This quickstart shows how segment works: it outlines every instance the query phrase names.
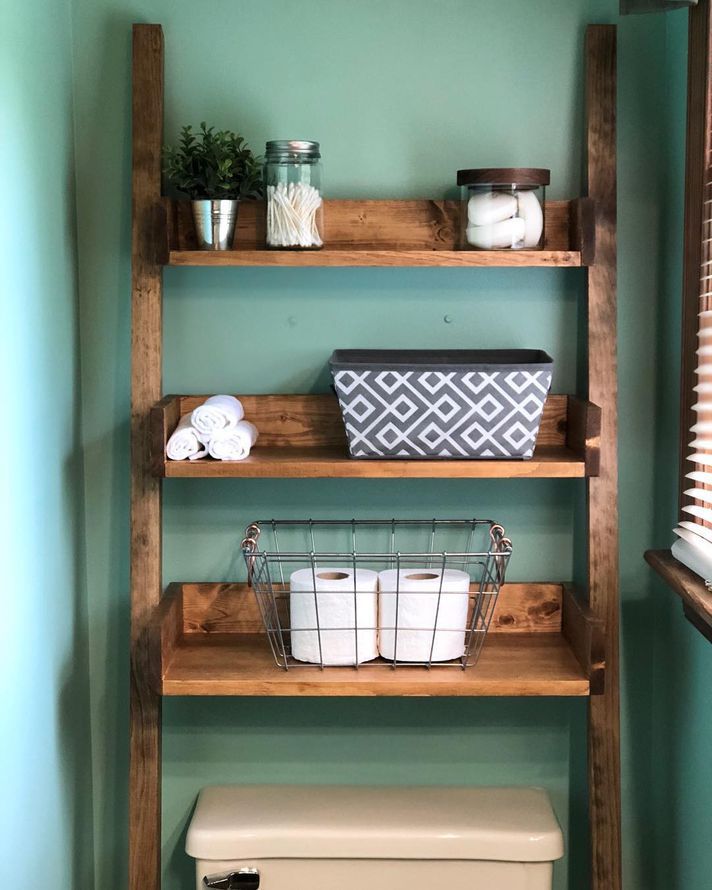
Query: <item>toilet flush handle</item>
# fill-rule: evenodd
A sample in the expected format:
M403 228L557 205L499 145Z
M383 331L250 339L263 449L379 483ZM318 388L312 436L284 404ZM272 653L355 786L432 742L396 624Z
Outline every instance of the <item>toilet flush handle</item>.
M260 875L258 869L252 868L244 868L237 871L223 874L216 874L204 876L203 883L207 888L216 888L216 890L258 890L260 883Z

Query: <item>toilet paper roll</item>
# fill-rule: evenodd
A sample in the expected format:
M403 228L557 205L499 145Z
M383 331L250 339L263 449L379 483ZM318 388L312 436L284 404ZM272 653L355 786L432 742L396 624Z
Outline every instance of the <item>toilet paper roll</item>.
M523 246L526 229L525 221L517 217L513 218L491 224L493 225L468 226L466 230L466 237L469 244L480 249L493 249L518 248Z
M471 196L468 201L468 226L475 226L491 225L498 222L506 220L517 215L518 209L517 199L514 195L501 192L484 192Z
M518 191L517 198L518 209L517 216L524 220L525 225L524 248L533 248L538 246L543 232L544 219L542 207L535 192L530 190Z
M313 574L311 568L297 570L290 575L290 609L291 649L293 657L299 661L329 665L353 665L377 658L377 598L378 576L376 572L365 569L357 569L349 568L324 568L316 568Z
M380 601L379 624L379 650L384 658L391 660L395 657L399 661L414 662L445 661L461 657L464 653L467 622L470 578L466 572L448 569L417 569L383 570L379 575ZM397 620L397 642L396 637L396 616Z

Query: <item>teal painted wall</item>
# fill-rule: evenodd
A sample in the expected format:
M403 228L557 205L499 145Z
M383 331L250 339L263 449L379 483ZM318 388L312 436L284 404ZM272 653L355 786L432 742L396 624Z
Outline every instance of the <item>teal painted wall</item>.
M173 138L183 122L206 120L242 130L258 150L267 138L295 136L321 139L331 196L438 197L451 191L457 167L481 164L551 166L553 199L580 193L582 177L582 48L585 23L617 20L615 0L513 0L361 1L219 0L208 7L183 0L74 0L77 158L88 604L90 647L96 886L119 889L125 882L128 553L130 22L160 21L166 32L166 135ZM193 270L165 271L165 391L321 391L327 386L326 359L334 346L541 346L556 357L555 390L575 391L582 381L583 278L573 270ZM166 878L175 889L191 887L190 867L182 852L183 834L197 790L209 781L452 783L537 783L549 788L567 836L568 858L556 868L556 890L586 885L585 703L564 701L206 701L166 701L164 735L164 851ZM657 413L654 386L666 345L657 297L663 288L674 301L673 274L657 257L671 230L661 208L673 196L663 168L677 157L669 139L669 79L681 63L674 25L659 17L637 17L620 22L620 289L623 756L626 889L645 890L655 885L655 853L665 845L647 831L652 805L661 803L654 753L664 715L653 709L660 598L640 557L659 533L658 433L673 415ZM256 516L491 515L503 521L517 544L511 578L564 580L574 575L574 530L581 527L580 486L573 482L531 480L520 482L167 482L165 489L165 580L235 577L240 530Z
M28 0L21 4L3 1L0 32L0 101L3 111L3 134L0 142L3 176L0 224L0 372L3 382L3 458L0 469L0 561L3 568L0 735L0 887L20 886L19 865L29 886L42 881L63 890L93 887L91 773L89 769L89 703L86 611L83 571L82 459L79 424L79 366L76 267L70 6L68 0Z

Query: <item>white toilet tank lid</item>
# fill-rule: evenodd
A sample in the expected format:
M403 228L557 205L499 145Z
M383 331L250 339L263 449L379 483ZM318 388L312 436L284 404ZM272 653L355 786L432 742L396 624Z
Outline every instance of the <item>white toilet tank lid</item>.
M187 835L186 850L192 858L210 860L279 859L366 859L481 860L528 862L553 861L563 856L563 835L545 790L533 788L388 787L251 785L208 787L201 792Z

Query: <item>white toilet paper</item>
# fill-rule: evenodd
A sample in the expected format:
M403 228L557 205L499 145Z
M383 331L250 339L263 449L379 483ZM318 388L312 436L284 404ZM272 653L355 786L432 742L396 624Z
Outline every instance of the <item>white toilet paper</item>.
M468 226L475 226L490 225L508 219L517 215L517 199L515 195L502 192L485 192L472 195L468 201Z
M378 576L376 572L365 569L356 569L354 580L354 568L317 568L313 574L311 568L294 571L290 577L290 607L291 649L293 657L300 661L330 665L346 665L365 662L377 658L377 598ZM319 633L317 633L317 609Z
M535 192L530 190L524 190L517 193L517 200L518 208L517 215L524 220L525 225L524 248L534 248L538 245L542 235L543 227L543 211L538 198Z
M417 569L386 570L379 573L380 601L379 630L379 650L384 658L393 660L396 643L396 597L398 610L397 621L397 660L411 662L445 661L461 657L464 653L470 581L469 574L460 570Z
M523 246L526 230L526 225L524 220L517 217L487 225L468 226L466 230L466 237L469 244L478 248L487 250L492 249L515 248Z

